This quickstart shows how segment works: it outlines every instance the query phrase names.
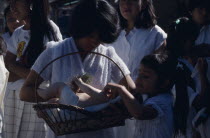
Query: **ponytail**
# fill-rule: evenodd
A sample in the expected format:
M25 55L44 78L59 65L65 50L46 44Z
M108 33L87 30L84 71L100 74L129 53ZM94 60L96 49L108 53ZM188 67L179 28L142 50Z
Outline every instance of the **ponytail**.
M58 41L58 39L56 36L52 26L48 17L49 11L49 5L48 0L33 0L32 3L31 19L30 28L31 34L29 43L23 56L24 59L25 57L25 62L26 66L30 68L34 63L38 57L42 52L45 49L44 44L44 38L47 37L50 41L55 40L53 41Z

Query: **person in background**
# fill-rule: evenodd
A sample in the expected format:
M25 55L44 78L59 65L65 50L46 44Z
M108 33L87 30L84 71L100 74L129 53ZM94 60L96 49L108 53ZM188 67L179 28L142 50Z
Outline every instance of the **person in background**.
M117 5L118 13L119 11L120 22L122 30L119 37L114 43L109 45L114 47L117 53L123 60L126 64L130 70L132 79L135 80L138 76L138 71L140 67L140 62L144 56L150 54L154 52L160 48L165 46L165 42L167 35L157 24L156 17L153 5L151 0L118 0ZM126 126L116 128L116 137L129 138L133 136L135 129L135 120L126 120Z
M17 28L23 25L24 23L23 21L19 21L16 16L11 10L10 6L7 6L4 11L4 17L6 24L4 34L2 34L2 38L3 38L7 46L9 46L10 41L11 41L10 39L12 35L16 28Z
M33 104L21 101L19 97L20 90L23 84L29 73L31 67L34 63L39 55L47 48L46 43L50 41L58 41L63 40L59 29L55 23L48 18L49 10L49 5L48 0L31 0L33 1L25 0L16 0L11 3L11 8L17 16L19 20L24 20L25 24L14 31L11 40L10 46L8 46L7 55L6 53L5 62L6 66L9 72L16 74L17 77L15 78L8 84L6 93L4 99L4 134L6 138L21 138L25 137L26 138L37 137L44 138L46 131L44 125L44 120L38 118L33 108ZM11 73L11 77L13 77Z

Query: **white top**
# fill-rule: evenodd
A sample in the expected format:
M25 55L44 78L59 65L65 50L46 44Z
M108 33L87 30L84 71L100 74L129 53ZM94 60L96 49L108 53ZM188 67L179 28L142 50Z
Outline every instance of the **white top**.
M0 78L1 76L0 83L0 133L2 133L2 128L3 124L2 120L3 122L2 118L3 112L2 114L3 108L3 100L5 93L6 88L9 75L9 73L5 67L4 60L3 61L3 57L4 56L0 55Z
M129 32L129 33L127 36L125 30L121 31L120 35L117 40L117 41L110 45L114 47L117 53L122 59L126 64L131 72L131 76L135 81L138 76L138 73L141 61L144 56L152 53L162 45L164 41L167 37L167 35L159 26L155 25L154 27L147 29L140 28L140 29L135 28Z
M88 73L91 77L91 81L90 85L91 85L99 89L103 89L105 85L111 81L118 82L122 79L122 75L118 68L110 61L104 57L92 54L88 55L83 62L78 54L77 55L65 57L55 62L46 69L40 76L45 80L50 80L51 83L60 82L66 82L70 80L77 75L84 71L84 72ZM48 48L42 53L35 63L32 69L38 73L42 70L45 65L54 59L60 56L67 54L71 52L76 52L78 51L73 38L68 38L61 42L52 42L48 44ZM102 45L100 45L92 51L96 52L101 53L111 58L120 66L124 73L126 75L130 74L129 70L123 62L115 52L114 48L110 47L106 47ZM104 129L102 130L82 133L63 136L64 137L68 137L81 138L85 137L87 138L98 137L103 138L110 137L114 137L112 129ZM53 133L48 131L47 137L53 137Z
M173 104L173 98L172 94L168 93L164 93L166 94L160 94L154 97L147 99L144 103L145 107L147 105L151 105L153 108L157 110L158 114L156 118L151 120L137 120L136 123L136 128L134 136L134 138L171 138L173 133L173 112L172 108Z
M9 51L15 55L17 55L17 60L16 58L17 62L24 53L27 47L30 40L30 30L24 30L23 27L25 26L20 26L22 27L19 27L14 31L10 41L11 41L10 46L8 46L8 51ZM55 32L55 35L59 38L57 39L62 40L62 36L59 29L56 24L52 21L50 21L51 24ZM44 46L48 41L49 43L49 40L47 36L45 36L44 41Z
M53 83L58 82L66 82L70 80L77 75L84 71L84 72L88 73L91 77L91 81L90 85L91 85L99 89L101 89L108 83L112 80L115 82L119 82L123 77L118 68L110 61L107 58L93 54L88 55L84 61L82 62L81 58L80 57L78 53L77 55L65 57L55 62L46 69L41 75L44 80L50 80L52 84ZM40 56L37 60L32 68L34 70L39 73L47 63L60 56L73 52L78 52L78 51L73 38L68 38L61 42L52 42L47 45L48 47ZM103 54L111 58L120 66L124 73L126 75L130 74L129 70L128 69L124 63L115 52L114 48L110 47L106 47L102 45L100 45L95 49L92 51L95 52Z

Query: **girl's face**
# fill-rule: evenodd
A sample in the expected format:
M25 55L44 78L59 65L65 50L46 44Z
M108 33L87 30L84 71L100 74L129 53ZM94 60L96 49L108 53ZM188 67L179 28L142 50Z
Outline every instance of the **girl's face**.
M30 5L24 1L16 1L13 8L15 9L13 9L16 14L17 14L17 18L20 20L24 20L25 19L29 16L30 12Z
M22 24L12 12L8 12L10 13L7 13L6 18L7 26L10 32L13 33L16 28L22 25Z
M89 35L85 37L81 38L77 40L76 39L77 46L80 46L78 47L85 51L91 51L100 45L101 42L97 33L95 32L93 33L92 33Z
M191 15L192 13L192 18L197 24L201 25L205 24L206 20L206 18L207 14L205 9L203 8L196 8L192 11Z
M135 21L136 18L140 10L139 1L140 0L120 0L119 4L120 10L120 12L123 17L124 18L128 21Z
M141 67L139 71L139 75L136 81L136 88L137 92L140 92L142 94L155 95L158 91L157 85L158 80L158 76L156 72L150 68L147 67L142 64L141 63Z

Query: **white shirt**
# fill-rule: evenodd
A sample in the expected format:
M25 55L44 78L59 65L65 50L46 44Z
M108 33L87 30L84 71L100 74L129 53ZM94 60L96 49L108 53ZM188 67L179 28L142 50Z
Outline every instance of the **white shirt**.
M97 55L89 54L85 59L83 63L79 55L69 56L63 58L55 62L46 69L40 76L45 80L50 80L51 83L60 82L66 82L70 80L74 77L79 74L83 71L91 75L91 81L90 85L99 89L103 89L106 84L112 81L119 82L123 77L120 71L112 62L105 58ZM40 56L35 63L32 69L38 73L42 70L45 65L54 59L58 57L69 53L78 51L73 38L68 38L61 42L53 43L49 43L47 48ZM100 44L94 51L105 55L111 58L120 66L124 73L126 75L130 74L129 70L123 62L115 52L114 48L110 47L106 47ZM113 133L111 129L105 129L97 131L75 134L65 136L67 137L72 137L76 138L83 137L89 138L90 137L99 137L103 138L108 137L113 137ZM50 133L48 137L52 136Z
M3 61L3 57L4 56L0 55L0 78L1 76L0 83L0 135L2 132L2 128L3 124L2 120L3 122L2 118L3 112L2 114L3 108L3 100L5 93L6 88L9 75L9 73L5 67L4 60Z
M17 62L24 53L27 47L30 40L30 30L23 30L24 26L20 26L22 27L19 27L14 31L12 36L10 40L11 42L9 47L8 45L8 51L14 54L15 55L17 55L17 60L16 58ZM55 32L55 35L59 38L57 39L62 40L62 36L59 29L56 24L52 21L50 21L51 24ZM44 41L44 46L48 41L49 43L49 40L47 36L45 36Z
M151 120L137 120L136 123L136 128L134 136L134 138L171 138L173 133L173 112L172 108L173 104L173 98L172 94L168 93L164 93L166 94L160 94L154 97L147 99L144 103L145 107L147 105L151 105L158 113L157 117Z
M140 28L140 29L135 28L129 32L129 33L127 36L125 30L123 30L117 40L117 41L110 45L114 47L117 53L122 59L126 64L131 72L131 76L135 81L137 77L140 65L140 63L143 57L152 53L162 45L164 41L167 37L167 35L159 26L155 25L154 27L147 29Z

